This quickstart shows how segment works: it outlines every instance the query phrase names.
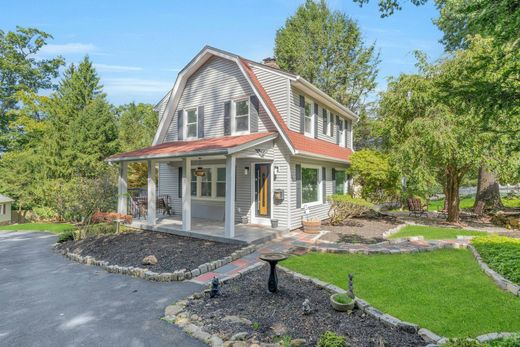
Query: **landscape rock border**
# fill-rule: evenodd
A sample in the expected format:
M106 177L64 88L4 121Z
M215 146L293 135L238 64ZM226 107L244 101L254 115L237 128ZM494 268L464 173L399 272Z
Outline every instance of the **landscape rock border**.
M258 245L249 245L247 246L235 251L230 255L220 259L200 265L196 268L191 270L183 269L177 270L173 272L169 272L157 273L144 268L134 267L128 267L116 265L112 265L105 261L98 260L91 256L82 256L76 253L70 252L68 250L60 251L64 256L76 262L88 265L98 266L110 273L114 273L126 275L152 281L165 282L189 280L203 274L214 270L252 253L256 251Z
M414 323L406 322L388 314L384 313L370 305L368 302L356 297L355 301L356 307L386 325L411 333L418 333L425 342L429 344L425 347L433 347L442 345L448 342L449 338L435 334L435 333ZM278 269L298 279L311 282L320 287L333 293L344 294L348 293L344 289L310 276L307 276L291 270L279 265ZM474 340L481 342L486 342L511 336L514 334L507 332L494 332L477 336Z
M498 273L490 268L482 259L480 255L476 249L472 244L467 247L469 248L480 267L488 276L492 278L495 283L502 289L510 292L516 296L520 296L520 286L515 284Z

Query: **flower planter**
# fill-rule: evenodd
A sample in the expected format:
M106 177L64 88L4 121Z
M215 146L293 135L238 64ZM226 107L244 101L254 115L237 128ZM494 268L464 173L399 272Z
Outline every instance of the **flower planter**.
M340 294L336 293L337 294L332 294L330 297L330 302L333 308L337 311L344 312L351 311L355 308L355 302L356 301L344 294Z
M321 221L319 220L311 220L305 221L304 219L303 224L303 230L305 233L312 234L318 234L321 230Z

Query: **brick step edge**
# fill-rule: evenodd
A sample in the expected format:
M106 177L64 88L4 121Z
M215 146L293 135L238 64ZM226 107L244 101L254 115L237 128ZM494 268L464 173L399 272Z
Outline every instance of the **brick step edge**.
M200 275L214 270L256 251L258 245L249 245L231 253L231 255L211 262L205 263L192 270L183 269L172 272L157 273L146 269L132 266L128 267L110 264L106 261L97 260L91 256L82 256L78 254L67 251L63 251L61 252L65 257L82 264L97 266L110 273L114 273L126 275L152 281L162 282L179 281L189 280Z
M502 289L510 292L516 296L520 296L520 286L510 281L495 271L490 268L482 259L480 255L476 249L473 245L469 245L468 247L482 270L487 275L492 278L495 283Z

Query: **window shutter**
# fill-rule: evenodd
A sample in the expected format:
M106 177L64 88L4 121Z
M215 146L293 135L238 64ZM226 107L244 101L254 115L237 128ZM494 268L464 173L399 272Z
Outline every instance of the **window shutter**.
M322 130L323 134L327 134L327 129L328 125L327 118L327 111L328 110L324 109L322 111L323 124L323 128Z
M179 110L177 116L177 124L178 136L178 140L183 140L183 134L184 130L183 123L183 110Z
M301 169L301 165L297 164L295 166L296 170L295 174L296 178L296 208L301 208L302 202L302 195L301 197L302 192L302 188Z
M182 167L179 167L178 170L178 198L182 198ZM190 183L191 185L191 182Z
M304 96L300 96L300 132L303 133L304 133L305 112L305 98Z
M322 202L323 204L327 202L327 197L326 199L327 193L326 195L327 189L327 184L326 173L326 167L322 167Z
M224 135L230 135L231 133L231 101L228 101L224 103Z
M259 100L257 96L253 94L250 98L250 131L251 133L256 132L258 132L258 125L259 119L258 121L259 115Z
M197 111L198 117L197 122L198 120L198 138L204 138L204 106L199 106Z
M331 176L332 182L331 182L332 184L332 194L336 194L336 169L334 168L332 168L332 178Z
M352 126L352 122L351 120L347 120L346 125L347 123L345 134L346 135L345 140L346 146L347 148L351 148L352 147L351 144Z
M318 104L316 103L314 103L314 114L313 119L314 117L314 137L317 138L318 136Z
M336 115L336 144L338 144L339 146L340 140L340 120L339 116Z

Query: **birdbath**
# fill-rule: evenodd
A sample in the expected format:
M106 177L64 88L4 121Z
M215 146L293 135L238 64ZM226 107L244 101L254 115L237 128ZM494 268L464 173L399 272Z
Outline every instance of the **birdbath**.
M269 292L274 293L278 292L278 282L276 270L276 266L278 262L287 259L287 255L283 253L262 253L259 258L264 261L268 262L270 266L270 273L268 281L268 288Z
M116 223L116 234L119 234L120 232L120 224L126 220L123 219L115 219L112 221Z

